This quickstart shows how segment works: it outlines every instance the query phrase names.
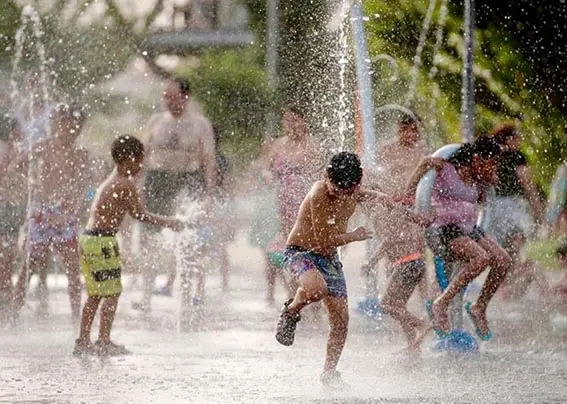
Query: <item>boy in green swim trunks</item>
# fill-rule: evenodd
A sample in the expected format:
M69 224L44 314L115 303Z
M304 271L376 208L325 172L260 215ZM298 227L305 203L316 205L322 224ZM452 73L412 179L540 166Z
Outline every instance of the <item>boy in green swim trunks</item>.
M124 347L111 342L110 333L119 297L122 291L120 254L116 236L122 222L127 214L141 222L180 230L182 226L180 220L154 215L147 212L142 204L135 183L135 176L141 172L144 158L144 146L138 139L132 136L125 135L117 138L112 144L111 153L116 166L108 178L102 183L97 191L91 210L91 215L85 230L79 240L82 272L85 278L88 297L82 313L80 334L75 344L74 355L81 355L89 353L96 353L100 355L118 355L130 353ZM102 300L99 340L93 345L90 340L90 331L97 310Z

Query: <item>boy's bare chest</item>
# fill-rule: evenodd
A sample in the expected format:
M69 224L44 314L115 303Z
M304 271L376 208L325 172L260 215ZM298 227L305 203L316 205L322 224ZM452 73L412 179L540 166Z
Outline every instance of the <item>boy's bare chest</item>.
M354 212L356 205L356 201L331 201L324 207L324 219L327 225L332 226L346 226L350 218Z

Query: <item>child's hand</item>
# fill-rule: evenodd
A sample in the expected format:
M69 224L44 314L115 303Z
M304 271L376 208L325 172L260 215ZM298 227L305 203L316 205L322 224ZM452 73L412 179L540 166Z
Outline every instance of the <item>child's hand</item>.
M369 239L373 237L372 232L371 232L364 227L360 226L361 227L358 227L354 230L351 233L353 237L354 241L363 241Z

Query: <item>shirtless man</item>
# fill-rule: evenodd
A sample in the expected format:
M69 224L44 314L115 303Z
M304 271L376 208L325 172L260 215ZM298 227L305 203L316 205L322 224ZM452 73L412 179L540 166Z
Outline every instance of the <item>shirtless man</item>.
M81 218L86 210L86 193L92 182L91 177L95 175L88 167L92 167L88 151L77 145L76 140L81 131L86 116L79 105L58 104L54 110L51 123L54 132L51 137L37 143L33 146L33 157L38 162L32 200L31 215L26 243L29 244L29 269L25 259L22 264L14 295L14 309L16 313L23 307L30 274L35 273L39 275L40 293L40 310L45 311L47 307L47 270L51 251L57 254L68 278L68 287L73 320L78 321L80 313L81 290L77 244ZM27 174L28 158L27 154L14 164L16 170L20 169Z
M148 124L149 137L145 143L147 154L147 168L143 180L144 188L143 197L148 210L164 216L173 215L178 205L178 197L184 190L191 197L200 199L205 195L205 208L209 207L217 185L218 169L216 159L215 137L212 124L205 116L188 111L187 104L191 93L188 79L177 79L168 82L163 95L163 100L167 111L153 115ZM142 303L134 303L134 308L146 311L151 311L151 299L156 273L156 263L151 259L153 242L152 237L159 228L148 224L143 233L142 240L143 250L150 250L143 255L145 264L144 272L144 293ZM173 283L170 277L169 284ZM174 271L171 277L175 276Z
M400 322L411 349L418 349L417 339L428 328L428 324L410 313L406 307L408 301L416 287L424 284L426 268L424 260L425 242L423 236L424 229L420 224L408 219L396 209L387 209L381 205L373 206L370 214L372 218L376 235L381 241L379 249L366 267L366 274L372 280L375 268L382 257L387 259L391 272L386 291L380 302L381 310ZM398 139L384 145L377 157L379 166L376 181L370 181L370 185L394 197L405 197L405 184L419 163L427 154L426 147L420 141L418 121L407 115L399 122Z
M358 203L366 201L376 201L392 208L398 206L387 196L378 192L361 189L362 171L360 160L352 153L342 152L333 156L327 166L325 178L315 183L301 204L296 222L287 240L285 254L285 268L299 285L294 297L285 302L277 327L276 338L282 345L289 346L293 344L296 326L301 319L300 311L307 306L320 300L324 302L328 311L330 327L325 365L321 380L326 387L336 388L345 387L336 368L346 340L349 320L346 283L341 263L337 254L337 248L356 241L361 241L371 238L370 232L362 226L352 231L347 231L348 222L353 214ZM407 209L404 213L411 215Z

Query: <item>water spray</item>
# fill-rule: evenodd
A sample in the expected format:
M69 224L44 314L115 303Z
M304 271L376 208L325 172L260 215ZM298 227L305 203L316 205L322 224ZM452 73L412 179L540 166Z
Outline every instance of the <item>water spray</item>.
M12 71L10 80L12 89L10 96L12 103L14 107L21 102L21 96L18 89L17 74L22 56L25 38L25 32L27 27L31 24L33 35L35 39L35 48L40 61L39 68L39 80L43 105L48 105L50 101L46 67L47 63L45 48L42 40L43 34L40 16L36 9L31 6L27 5L22 10L20 26L16 33L15 54L12 65ZM30 244L32 213L32 208L34 201L34 189L39 179L39 161L34 156L33 146L38 137L37 128L31 125L30 130L25 133L25 140L28 157L28 182L27 205L27 239L24 266L25 270L23 282L24 288L23 292L25 296L29 279L30 271L31 249ZM33 121L35 102L34 96L32 93L29 108L28 115L23 111L16 115L21 127L28 119ZM50 137L50 132L49 117L44 122L43 129L46 136Z

